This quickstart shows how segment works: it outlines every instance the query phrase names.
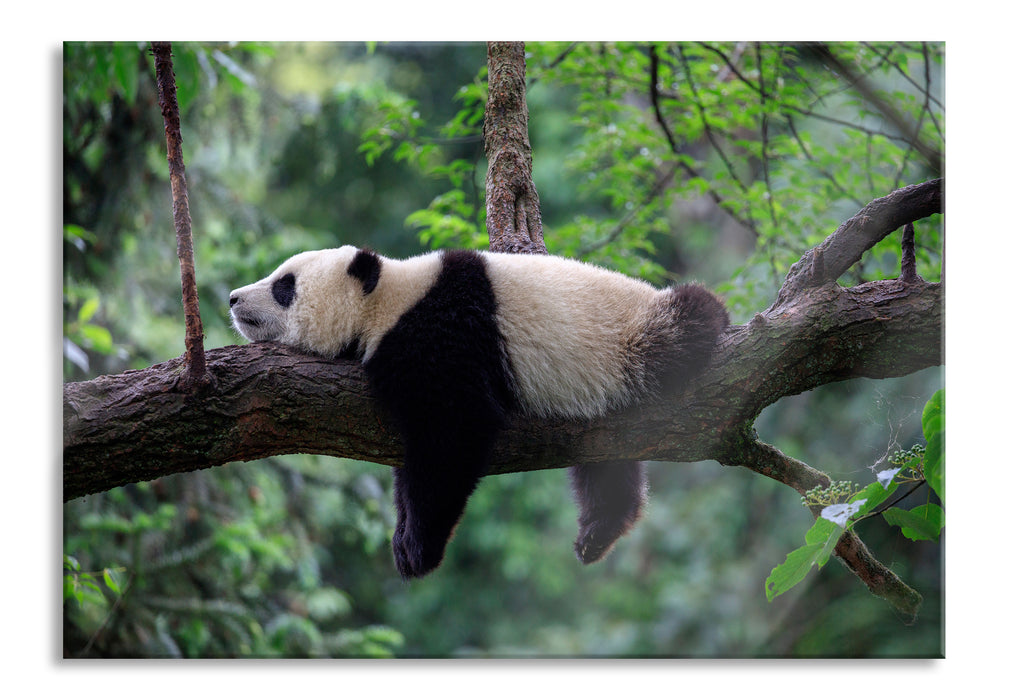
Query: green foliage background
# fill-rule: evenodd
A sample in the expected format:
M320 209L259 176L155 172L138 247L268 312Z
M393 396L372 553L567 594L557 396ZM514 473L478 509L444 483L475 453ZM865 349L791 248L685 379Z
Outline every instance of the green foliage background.
M878 517L858 530L873 551L926 597L917 621L909 626L834 561L769 604L762 590L768 573L801 543L812 519L795 494L784 486L717 463L653 465L651 505L643 522L602 564L582 568L572 554L576 513L561 470L487 478L472 500L441 570L421 581L404 585L395 574L388 545L393 523L389 468L298 454L172 477L79 499L64 506L63 652L68 656L936 656L942 654L942 545L910 542ZM699 278L723 293L738 324L770 304L788 266L867 202L898 187L940 175L928 151L943 152L943 45L830 44L831 55L866 78L869 92L852 91L808 44L528 44L530 139L548 246L554 253L590 259L658 283ZM294 251L348 243L366 244L395 257L443 246L485 246L481 128L487 86L483 44L313 44L177 44L174 48L203 321L208 348L239 342L228 324L228 291L263 276ZM183 353L183 329L163 132L146 45L66 43L63 62L64 380L73 381L151 364ZM944 381L938 368L896 380L843 382L781 401L762 413L755 426L764 440L839 479L871 482L870 468L894 450L921 441L921 406ZM897 275L900 239L893 235L864 257L843 283ZM936 281L940 264L940 216L918 226L919 274ZM904 116L903 131L884 117L878 98Z

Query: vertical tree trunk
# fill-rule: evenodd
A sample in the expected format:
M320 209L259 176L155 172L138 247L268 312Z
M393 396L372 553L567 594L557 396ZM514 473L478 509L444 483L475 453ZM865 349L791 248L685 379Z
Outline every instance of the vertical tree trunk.
M528 132L528 110L525 98L525 58L523 42L488 42L488 96L484 126L485 151L488 159L486 182L487 225L491 251L546 254L543 235L538 195L532 179L532 155Z
M185 343L187 372L183 380L189 386L206 380L206 365L203 342L203 333L195 275L192 229L182 150L180 119L172 61L170 42L152 42L160 106L164 118L168 160L173 202L173 215L177 238L177 252L180 263L182 292L186 331Z

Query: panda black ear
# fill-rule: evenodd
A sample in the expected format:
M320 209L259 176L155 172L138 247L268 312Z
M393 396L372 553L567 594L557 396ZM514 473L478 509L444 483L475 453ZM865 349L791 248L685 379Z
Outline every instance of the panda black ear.
M293 302L296 295L296 283L294 274L288 273L274 282L271 288L271 292L277 304L284 308L290 307Z
M370 294L376 287L379 280L381 269L381 260L375 252L368 249L360 249L348 267L347 272L350 276L357 278L361 281L364 294Z

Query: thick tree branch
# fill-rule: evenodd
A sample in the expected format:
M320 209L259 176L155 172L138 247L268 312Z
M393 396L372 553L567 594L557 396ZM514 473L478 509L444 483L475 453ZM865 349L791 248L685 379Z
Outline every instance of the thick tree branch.
M892 232L907 224L943 211L943 179L937 179L901 188L884 197L874 200L845 222L822 243L806 253L791 268L772 308L779 306L800 290L815 284L820 284L825 280L835 281L868 250ZM813 275L816 255L822 256L824 280L816 280Z
M178 387L182 358L144 369L64 386L64 499L70 499L132 482L269 455L304 452L338 455L391 465L401 464L401 446L375 408L360 365L346 361L329 361L271 343L214 349L206 354L213 385L191 395ZM734 439L768 404L825 383L855 377L898 376L941 363L942 286L923 282L913 285L890 279L845 289L831 285L806 290L788 304L729 330L708 371L681 397L668 397L594 422L524 421L503 434L495 451L492 472L501 473L562 467L577 463L624 459L695 461L726 455L726 441Z

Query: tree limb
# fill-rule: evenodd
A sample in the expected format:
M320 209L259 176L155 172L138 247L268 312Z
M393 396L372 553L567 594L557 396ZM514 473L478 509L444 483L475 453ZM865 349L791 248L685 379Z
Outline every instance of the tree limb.
M179 358L141 370L64 385L64 500L155 477L273 455L303 452L336 455L390 465L401 464L400 441L376 409L359 363L327 360L275 344L257 343L214 349L206 353L212 384L190 394L178 385L184 362ZM781 398L830 382L849 378L898 376L942 363L941 325L944 299L942 285L888 280L845 289L832 285L805 290L788 304L757 316L745 326L730 327L709 368L683 396L663 398L596 421L523 420L502 434L494 454L492 473L525 471L624 458L692 462L727 455L726 445L767 406Z
M741 466L781 482L802 493L816 486L827 486L831 482L828 476L760 441L749 430L740 434L737 439L725 441L726 450L718 458L722 464ZM876 559L857 535L850 530L842 535L834 550L834 555L862 580L871 593L886 600L898 610L910 618L915 616L922 601L922 596ZM821 508L811 508L816 516Z
M845 222L819 245L807 252L791 268L772 308L776 308L798 292L814 283L813 277L814 259L818 254L822 256L823 273L826 280L835 281L867 251L892 232L904 225L943 211L943 192L944 180L940 178L923 183L908 186L897 190L886 196L874 200Z
M203 332L196 281L192 235L192 224L190 215L183 157L180 119L171 53L171 44L167 42L152 42L160 106L164 120L170 178L173 201L173 215L177 239L177 253L180 263L182 292L186 331L185 341L187 370L186 379L187 384L194 385L205 381L205 355L203 343Z
M681 396L663 397L596 421L533 420L521 417L501 435L493 454L491 473L506 473L616 460L697 461L712 458L774 478L801 493L829 479L823 474L757 440L751 424L762 409L780 399L831 382L857 377L881 378L899 376L942 363L943 286L910 274L906 258L902 277L843 288L833 283L849 264L895 228L942 210L941 179L901 189L869 204L793 266L773 306L743 326L729 327L706 372ZM187 390L183 357L148 368L64 385L64 500L68 500L125 484L232 462L299 452L335 455L395 466L402 464L402 445L374 404L363 372L356 362L324 359L268 342L214 349L207 353L208 383ZM911 615L921 597L875 559L856 536L844 536L834 552L875 593ZM905 237L905 258L914 253Z
M488 98L485 112L484 135L488 166L486 177L487 228L491 235L491 250L519 253L526 252L546 254L540 214L538 193L532 180L532 150L528 135L528 109L525 97L525 59L523 42L488 42Z

